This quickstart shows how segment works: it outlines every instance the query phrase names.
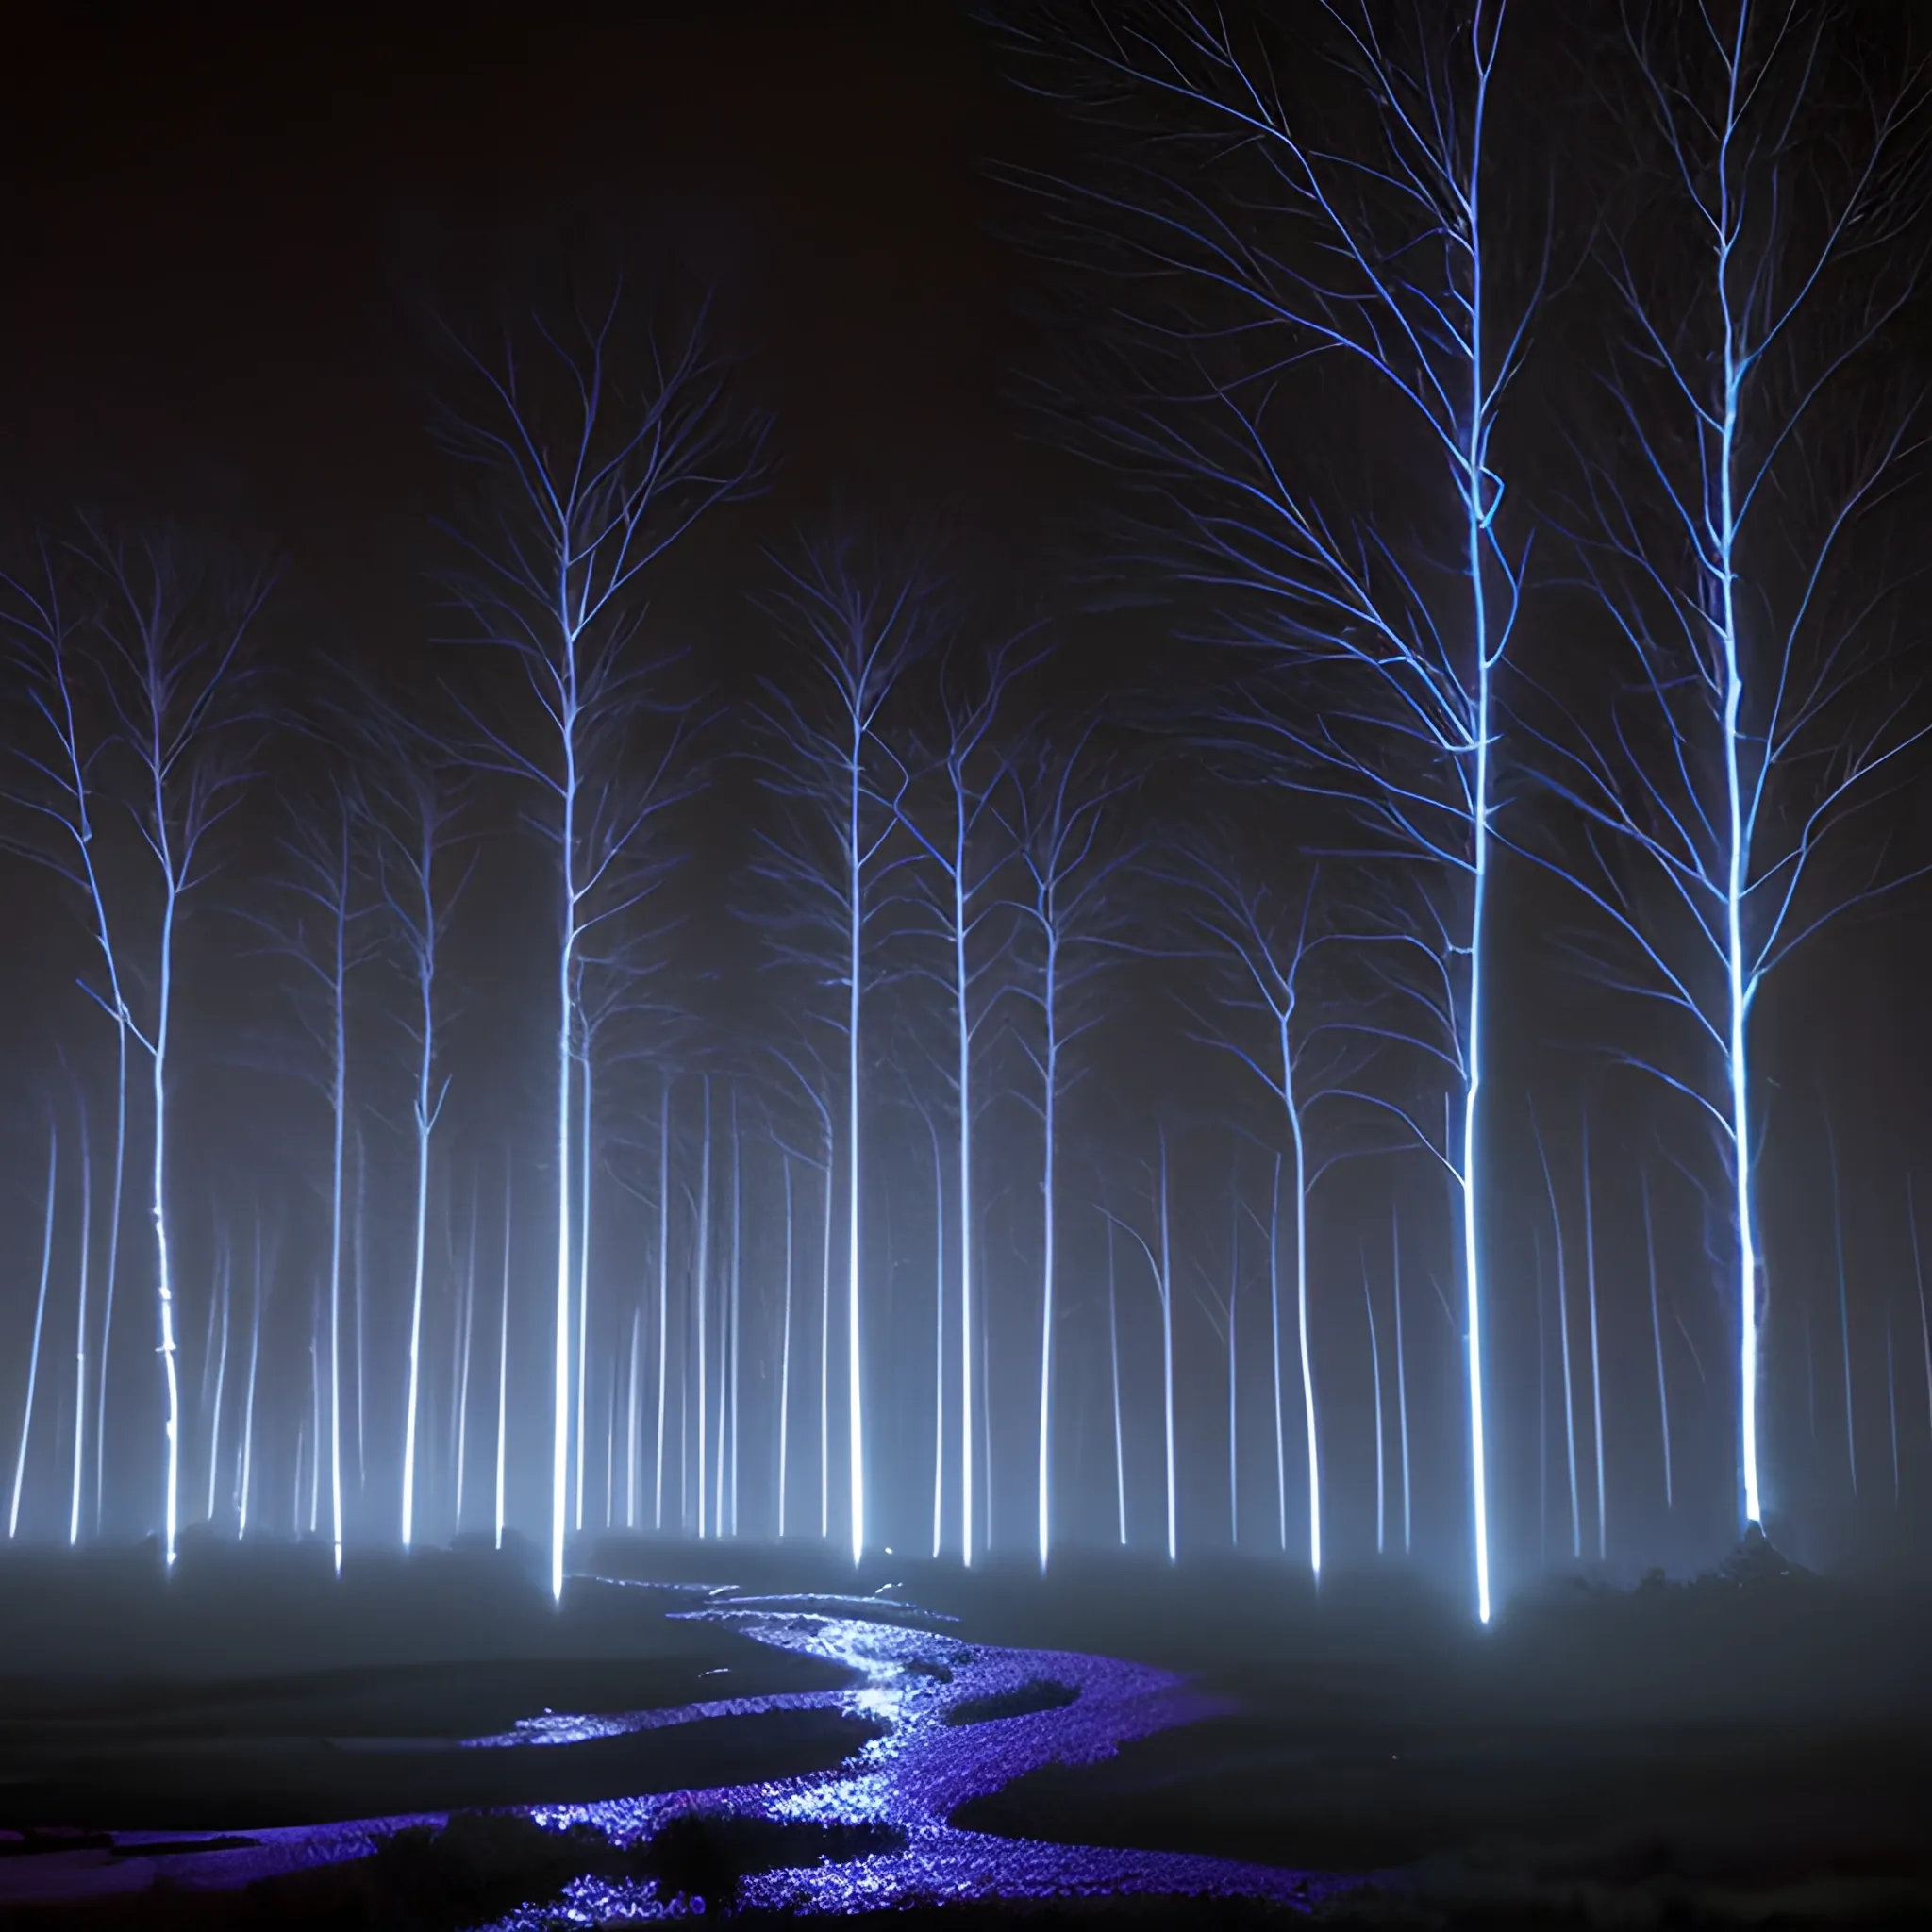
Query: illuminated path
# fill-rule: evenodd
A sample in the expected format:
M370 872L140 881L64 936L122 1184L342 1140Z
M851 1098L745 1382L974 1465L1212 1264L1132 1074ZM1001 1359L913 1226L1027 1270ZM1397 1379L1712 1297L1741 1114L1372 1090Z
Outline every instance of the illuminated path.
M885 1732L836 1769L756 1784L583 1804L514 1807L543 1827L592 1826L620 1847L639 1847L680 1814L893 1828L902 1840L898 1850L745 1875L739 1888L740 1906L835 1913L891 1908L914 1901L1139 1894L1262 1898L1305 1907L1361 1881L1181 1854L1057 1845L955 1829L946 1821L956 1808L1042 1766L1104 1760L1126 1741L1222 1712L1228 1707L1150 1667L1081 1654L994 1648L878 1618L886 1600L733 1597L681 1615L725 1624L753 1641L851 1668L862 1681L848 1690L721 1700L625 1715L528 1718L508 1734L467 1740L470 1749L570 1743L720 1717L795 1710L835 1710L883 1724ZM208 1834L116 1833L110 1849L0 1859L0 1910L11 1903L141 1892L163 1867L173 1887L219 1890L372 1854L381 1838L408 1825L442 1824L442 1814L249 1832L214 1842ZM580 1877L557 1900L496 1922L505 1932L575 1919L586 1924L668 1916L653 1880ZM1050 1685L1064 1703L1019 1715L960 1721L961 1708L993 1699L1020 1701Z

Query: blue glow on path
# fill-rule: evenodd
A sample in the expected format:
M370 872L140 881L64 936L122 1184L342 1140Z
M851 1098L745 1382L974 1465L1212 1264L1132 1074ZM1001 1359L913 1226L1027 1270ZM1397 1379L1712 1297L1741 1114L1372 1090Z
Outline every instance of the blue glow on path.
M703 1585L626 1584L625 1589L681 1591L711 1600L682 1617L723 1624L756 1641L852 1669L862 1680L850 1689L727 1699L628 1714L583 1717L550 1713L521 1721L511 1732L465 1740L474 1750L565 1744L726 1717L818 1708L868 1719L887 1729L837 1768L762 1783L582 1804L507 1807L550 1830L589 1824L621 1847L640 1846L679 1814L897 1827L904 1847L856 1859L751 1874L740 1885L739 1907L823 1913L892 1909L913 1902L1134 1895L1259 1898L1307 1909L1371 1877L1319 1874L1186 1854L1051 1844L957 1829L946 1822L958 1807L1045 1765L1101 1762L1128 1741L1227 1711L1230 1706L1154 1667L1082 1654L1001 1648L880 1617L942 1621L886 1598L737 1598ZM164 1869L169 1885L191 1890L233 1890L265 1878L372 1856L382 1840L403 1828L445 1823L439 1814L234 1833L114 1833L112 1852L57 1853L0 1860L0 1906L139 1893ZM651 1879L617 1880L578 1878L559 1900L497 1920L498 1932L683 1916L688 1907L661 1902ZM1058 1708L960 1724L947 1720L959 1705L1010 1693L1044 1678L1078 1693ZM173 1850L208 1842L222 1849Z

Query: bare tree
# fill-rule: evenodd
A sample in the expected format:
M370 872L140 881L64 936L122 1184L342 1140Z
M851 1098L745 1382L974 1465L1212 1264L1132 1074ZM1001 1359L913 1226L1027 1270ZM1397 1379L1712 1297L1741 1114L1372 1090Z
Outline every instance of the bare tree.
M1484 1322L1486 984L1496 938L1491 904L1500 677L1516 630L1524 553L1505 541L1494 436L1542 285L1537 258L1512 277L1495 215L1489 140L1505 9L1501 0L1403 13L1335 0L1320 8L1321 59L1269 8L1224 10L1168 0L1117 7L1070 0L1011 35L1027 79L1104 125L1113 159L1085 182L1032 177L1065 253L1110 276L1124 313L1091 402L1071 411L1101 459L1144 484L1153 505L1131 542L1264 670L1241 724L1294 782L1340 799L1365 819L1430 901L1417 930L1444 991L1441 1048L1457 1105L1438 1153L1455 1179L1464 1297L1474 1583L1478 1616L1491 1615ZM1419 479L1395 508L1310 424L1336 395L1382 425L1380 470Z
M158 1348L164 1382L163 1551L168 1564L175 1558L178 1521L181 1414L176 1355L175 1263L171 1242L169 1093L176 1005L176 967L182 916L213 870L213 835L241 801L251 774L241 698L250 676L242 654L270 588L264 573L240 574L175 537L126 542L95 533L89 555L104 586L99 616L108 695L117 726L118 749L132 776L123 795L152 867L158 915L140 977L146 994L139 1016L131 1008L132 975L117 975L127 1028L149 1058L152 1121L149 1208L154 1233Z
M1582 825L1584 853L1532 851L1580 889L1623 943L1606 976L1682 1021L1689 1045L1631 1057L1696 1106L1721 1149L1729 1199L1738 1353L1737 1490L1744 1524L1762 1520L1759 1399L1763 1266L1754 1169L1765 1128L1752 1057L1752 1020L1759 996L1784 961L1824 926L1902 881L1877 839L1859 843L1857 820L1901 780L1927 727L1899 670L1893 521L1881 515L1905 478L1918 401L1891 355L1924 262L1926 137L1919 79L1857 42L1855 19L1828 8L1741 1L1695 10L1633 6L1624 18L1628 85L1617 105L1631 141L1626 204L1606 226L1603 272L1625 321L1607 381L1611 415L1588 461L1578 554L1620 651L1597 678L1572 661L1539 729L1548 779Z
M555 998L557 1091L557 1262L554 1347L551 1586L560 1595L568 1519L573 1406L573 1298L577 1215L573 1191L578 1135L574 1095L583 1042L581 974L586 954L634 913L662 879L667 855L651 835L692 782L686 748L692 715L675 677L675 651L645 643L641 594L650 569L711 508L749 491L758 476L764 430L733 413L706 305L642 304L615 278L507 323L487 347L451 338L468 399L452 402L441 422L446 444L485 481L484 508L458 535L462 560L451 580L478 637L506 654L516 670L522 712L500 723L467 706L500 770L525 782L541 804L530 822L556 854L558 919Z
M784 572L771 607L794 641L800 668L765 687L766 784L788 808L782 831L765 838L758 873L779 894L779 906L763 921L782 957L843 996L836 1009L813 1013L840 1040L844 1065L847 1279L846 1283L848 1529L855 1562L865 1544L862 1064L861 1027L868 935L904 790L905 771L879 744L880 715L908 663L925 643L934 594L930 581L916 566L894 567L849 532L810 548Z

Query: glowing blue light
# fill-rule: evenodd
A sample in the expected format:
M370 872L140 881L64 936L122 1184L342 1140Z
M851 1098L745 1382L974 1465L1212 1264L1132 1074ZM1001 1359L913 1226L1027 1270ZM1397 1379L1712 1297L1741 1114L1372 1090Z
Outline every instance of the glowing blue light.
M1173 1674L1142 1665L1074 1653L1002 1649L910 1624L821 1614L774 1599L684 1611L774 1647L841 1666L862 1680L852 1689L713 1700L668 1709L604 1716L542 1713L507 1732L466 1741L473 1750L553 1746L675 1727L711 1718L807 1710L840 1712L885 1727L845 1763L827 1771L704 1791L519 1808L519 1814L552 1831L589 1824L620 1847L640 1848L670 1821L697 1807L711 1816L892 1827L901 1847L855 1859L751 1874L741 1886L744 1907L818 1912L886 1907L924 1900L1017 1899L1134 1894L1261 1899L1305 1907L1365 1881L1190 1855L1041 1843L958 1829L947 1822L959 1807L1044 1765L1091 1763L1112 1756L1123 1743L1231 1709ZM188 1849L207 1834L116 1833L112 1849L124 1860L166 1844L169 1880L191 1889L236 1889L277 1874L368 1857L394 1831L447 1822L434 1815L249 1832L220 1850ZM567 1890L564 1909L589 1923L679 1916L648 1881L579 1878ZM1019 1697L1044 1682L1075 1693L1050 1708L961 1723L966 1707ZM69 1898L127 1888L127 1874L97 1860L84 1871L42 1872ZM557 1906L520 1909L498 1923L504 1930L555 1924ZM34 1860L20 1859L13 1898L29 1898ZM892 1607L908 1618L931 1621L911 1606Z

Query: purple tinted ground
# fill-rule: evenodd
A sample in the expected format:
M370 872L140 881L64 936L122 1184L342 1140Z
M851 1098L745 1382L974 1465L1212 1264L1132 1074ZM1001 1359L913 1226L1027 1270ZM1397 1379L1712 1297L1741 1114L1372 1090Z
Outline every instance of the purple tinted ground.
M798 1824L890 1827L899 1848L850 1859L756 1873L740 1881L740 1907L844 1914L930 1903L1139 1895L1243 1898L1305 1907L1360 1881L1187 1854L1046 1843L955 1828L948 1821L956 1809L1044 1766L1091 1764L1110 1757L1124 1743L1217 1714L1224 1707L1171 1673L1099 1656L973 1644L913 1622L882 1621L878 1605L809 1599L719 1599L708 1592L708 1607L680 1614L724 1624L763 1644L850 1668L859 1675L855 1689L719 1700L627 1715L579 1717L545 1712L505 1734L468 1740L473 1749L570 1743L715 1718L796 1710L830 1710L876 1722L885 1731L837 1769L767 1782L587 1804L525 1807L521 1814L551 1831L589 1825L619 1849L641 1847L682 1813ZM0 1904L92 1899L144 1890L162 1869L172 1889L228 1890L308 1869L367 1857L398 1830L446 1822L438 1814L256 1831L220 1844L205 1834L113 1833L110 1846L0 1862ZM690 1901L663 1898L651 1879L578 1878L562 1897L498 1920L505 1928L641 1920L685 1913Z

